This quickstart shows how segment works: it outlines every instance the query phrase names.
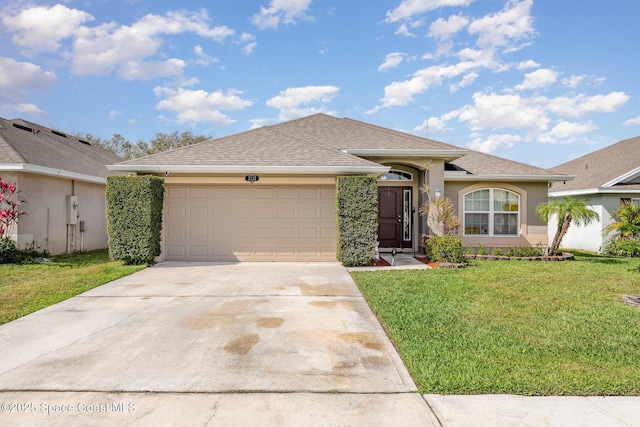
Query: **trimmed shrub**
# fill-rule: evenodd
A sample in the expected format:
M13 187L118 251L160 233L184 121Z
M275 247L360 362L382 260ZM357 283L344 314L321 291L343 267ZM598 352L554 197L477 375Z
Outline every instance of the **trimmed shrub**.
M23 255L18 247L16 242L10 238L4 237L0 237L0 264L11 263L21 263L24 259Z
M109 243L109 256L115 260L121 260L128 264L147 264L160 254L161 249L160 245L162 222L163 196L164 196L163 179L147 175L145 176L111 176L107 178L106 194Z
M623 237L615 237L607 242L604 246L603 251L605 254L616 257L640 257L640 239L627 238Z
M427 241L426 253L430 260L436 260L441 262L462 263L465 261L462 238L455 236L444 235L442 236L432 236ZM446 253L446 258L442 255Z
M374 258L376 244L378 223L377 218L378 213L377 182L374 177L360 176L343 176L337 178L336 187L337 246L337 259L346 266L360 266L365 265Z

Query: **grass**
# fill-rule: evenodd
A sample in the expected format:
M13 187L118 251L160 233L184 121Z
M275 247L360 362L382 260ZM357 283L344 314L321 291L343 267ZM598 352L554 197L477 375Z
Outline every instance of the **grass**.
M53 258L53 262L45 263L18 265L0 265L0 325L8 322L86 291L144 268L144 266L125 266L119 261L111 261L108 256L107 251L80 252L64 256L57 256Z
M640 274L635 270L638 260L608 258L586 253L576 253L576 260L568 262L496 261L476 260L467 269L395 270L351 273L402 356L421 393L456 394L584 395L640 395L640 308L623 305L622 294L640 295Z

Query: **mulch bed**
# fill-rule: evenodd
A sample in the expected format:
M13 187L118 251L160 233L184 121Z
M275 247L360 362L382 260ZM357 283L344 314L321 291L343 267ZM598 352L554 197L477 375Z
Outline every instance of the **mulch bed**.
M368 264L368 266L378 266L385 267L390 266L392 265L382 258L378 259L380 260L371 260Z

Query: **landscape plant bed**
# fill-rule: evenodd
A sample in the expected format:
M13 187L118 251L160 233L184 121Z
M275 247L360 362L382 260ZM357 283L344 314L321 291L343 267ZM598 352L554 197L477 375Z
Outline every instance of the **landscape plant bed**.
M514 260L535 261L567 261L574 260L575 256L571 253L564 252L560 255L546 256L519 257L517 256L483 255L465 255L466 258L471 259L501 260L504 261Z
M471 262L473 268L461 269L381 270L351 272L354 278L398 350L421 393L460 394L575 395L581 396L604 395L640 396L640 341L638 337L640 310L623 302L623 295L640 295L640 274L629 269L637 264L637 260L614 258L577 252L574 262L542 263L519 261L499 262L477 259Z

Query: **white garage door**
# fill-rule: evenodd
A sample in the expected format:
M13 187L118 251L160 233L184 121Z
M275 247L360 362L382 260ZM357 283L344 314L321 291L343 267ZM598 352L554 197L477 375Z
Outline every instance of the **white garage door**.
M260 186L256 185L236 186L191 186L167 185L165 197L166 209L164 218L166 259L188 261L335 261L336 243L335 234L335 186Z

